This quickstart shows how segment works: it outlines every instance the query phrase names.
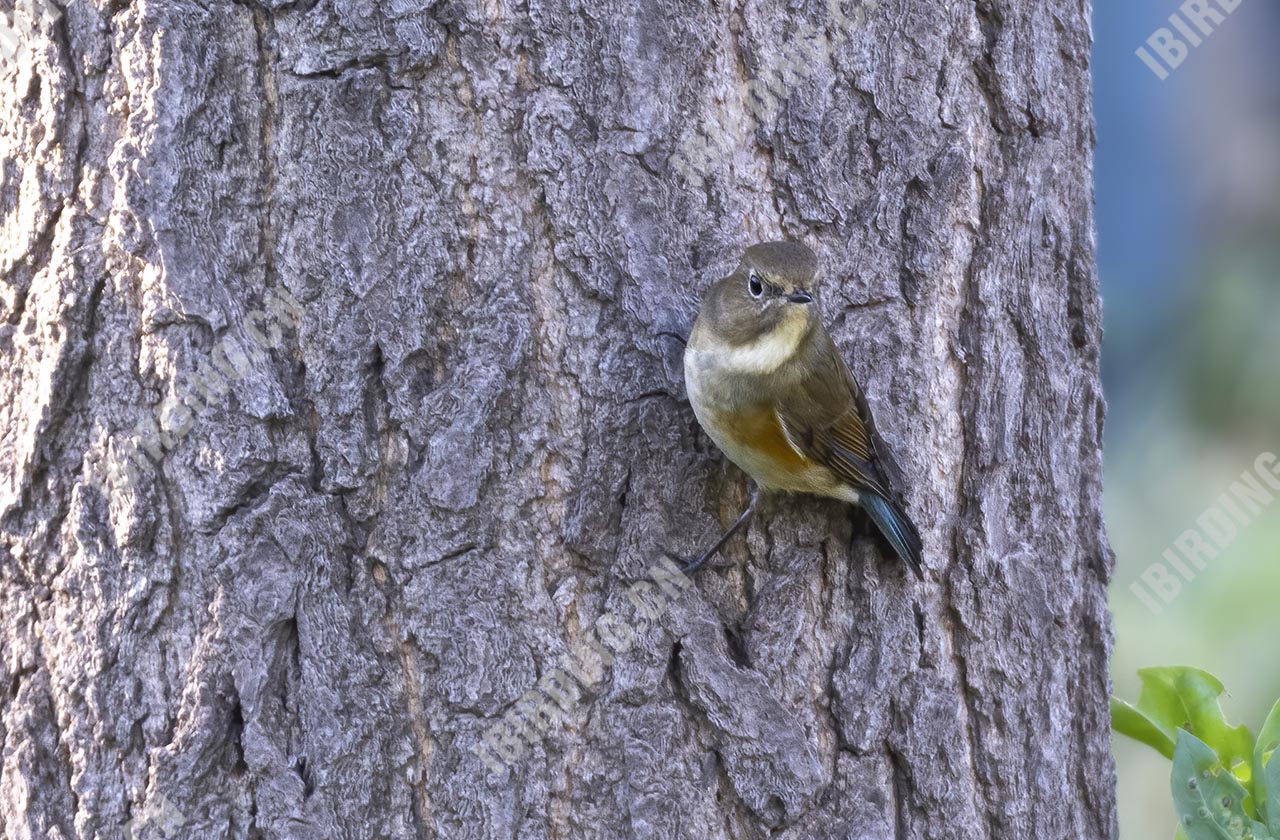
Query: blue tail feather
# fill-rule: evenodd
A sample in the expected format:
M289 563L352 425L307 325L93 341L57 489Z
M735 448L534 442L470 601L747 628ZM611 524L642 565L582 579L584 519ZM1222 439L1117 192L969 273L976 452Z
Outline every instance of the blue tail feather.
M921 566L922 542L917 529L905 513L897 504L871 492L863 491L860 502L871 518L902 560L908 565L919 579L924 580Z

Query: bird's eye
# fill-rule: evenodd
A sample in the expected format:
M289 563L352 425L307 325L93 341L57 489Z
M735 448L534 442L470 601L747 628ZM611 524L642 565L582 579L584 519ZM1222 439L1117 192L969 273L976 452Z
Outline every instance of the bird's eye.
M752 272L749 278L749 282L748 286L750 294L755 298L759 298L763 295L764 288L763 284L758 275Z

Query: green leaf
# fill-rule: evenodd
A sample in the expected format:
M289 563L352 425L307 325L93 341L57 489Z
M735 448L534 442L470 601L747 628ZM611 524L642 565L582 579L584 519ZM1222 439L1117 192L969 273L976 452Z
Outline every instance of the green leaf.
M1183 729L1178 734L1171 778L1171 790L1181 826L1189 840L1276 840L1265 826L1249 818L1242 807L1247 790L1222 763L1213 748Z
M1252 782L1254 803L1273 835L1280 835L1280 761L1275 760L1275 752L1280 745L1280 699L1271 710L1259 734L1253 755L1253 773Z
M1265 785L1267 790L1264 808L1267 825L1273 836L1280 837L1280 761L1272 761L1275 757L1275 751L1266 755Z
M1147 715L1143 710L1113 696L1110 703L1112 729L1116 732L1129 737L1154 748L1168 758L1172 759L1174 752L1175 742L1161 725Z
M1187 730L1216 751L1225 765L1231 767L1241 762L1250 763L1253 757L1252 738L1246 726L1231 727L1225 719L1217 699L1224 691L1222 683L1206 672L1191 667L1176 666L1143 669L1138 672L1144 686L1136 706L1114 698L1111 705L1113 728L1118 732L1150 745L1168 757L1173 757L1179 729Z

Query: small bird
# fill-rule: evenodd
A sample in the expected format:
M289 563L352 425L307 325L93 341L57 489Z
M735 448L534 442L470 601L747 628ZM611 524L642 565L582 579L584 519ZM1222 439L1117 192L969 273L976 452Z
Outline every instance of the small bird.
M866 399L823 324L815 295L819 262L808 246L793 242L767 242L748 247L736 272L711 285L684 351L686 390L698 421L719 448L756 482L750 504L738 520L712 547L685 568L693 572L716 554L753 514L761 490L811 493L861 505L900 557L922 580L920 534L904 511L885 472L897 473L875 429Z

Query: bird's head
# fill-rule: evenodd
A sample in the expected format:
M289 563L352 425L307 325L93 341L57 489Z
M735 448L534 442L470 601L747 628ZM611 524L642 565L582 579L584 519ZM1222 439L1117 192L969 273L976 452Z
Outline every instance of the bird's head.
M701 319L717 339L731 345L745 345L783 330L798 340L819 317L816 304L818 261L812 250L799 242L766 242L751 246L746 250L736 271L713 285L704 302Z
M793 304L803 306L813 302L819 262L813 251L802 243L781 241L755 244L745 251L737 273L746 277L746 294L760 306Z

